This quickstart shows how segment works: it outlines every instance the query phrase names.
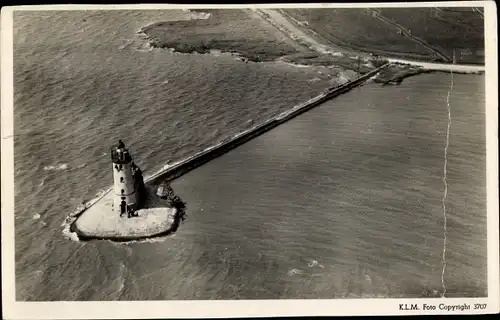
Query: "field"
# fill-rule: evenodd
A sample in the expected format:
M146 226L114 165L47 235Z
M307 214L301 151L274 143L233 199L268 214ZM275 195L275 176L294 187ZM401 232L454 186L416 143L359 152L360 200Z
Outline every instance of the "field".
M391 52L400 57L406 56L428 58L431 56L425 47L405 37L399 36L393 27L374 17L370 11L364 9L352 8L343 8L341 9L288 9L283 11L304 24L318 35L327 41L340 46L364 52L370 52L376 54L383 54Z
M467 10L423 8L387 8L374 10L353 8L335 9L287 9L282 11L311 30L318 36L331 43L339 46L364 52L401 58L442 61L451 62L455 47L457 62L468 63L484 63L484 24L481 14L469 8Z
M480 12L474 11L469 8L429 8L414 10L416 9L397 8L385 8L380 10L382 15L405 27L411 31L412 35L416 36L433 46L438 48L452 59L454 49L457 63L484 63L484 21Z

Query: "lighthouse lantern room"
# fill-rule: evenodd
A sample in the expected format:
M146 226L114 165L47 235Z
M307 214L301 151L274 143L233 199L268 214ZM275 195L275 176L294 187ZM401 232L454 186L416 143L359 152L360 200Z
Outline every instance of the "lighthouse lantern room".
M120 216L126 214L129 218L133 213L134 211L138 209L138 197L136 175L135 173L138 169L134 163L129 152L125 147L124 143L120 139L118 146L111 149L111 156L113 164L114 190L114 212L120 214Z

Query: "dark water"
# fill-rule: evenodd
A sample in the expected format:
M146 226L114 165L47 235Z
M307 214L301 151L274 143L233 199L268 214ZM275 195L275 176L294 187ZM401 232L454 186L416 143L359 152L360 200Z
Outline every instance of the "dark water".
M68 213L83 201L92 198L97 191L112 184L107 147L120 137L129 144L140 166L151 173L168 161L185 157L314 95L325 87L326 81L309 81L319 76L315 70L278 64L245 64L228 57L173 54L159 50L149 50L135 33L143 25L160 20L177 18L185 13L129 12L27 13L15 17L15 100L16 288L18 300L101 300L372 297L419 297L425 290L442 292L443 212L443 172L447 117L447 96L450 85L450 74L424 75L408 79L399 87L363 86L319 107L180 178L172 186L188 205L188 218L173 237L150 243L75 242L62 237L61 224ZM486 296L486 247L484 89L484 76L456 75L449 101L452 119L447 162L447 239L445 285L449 296Z

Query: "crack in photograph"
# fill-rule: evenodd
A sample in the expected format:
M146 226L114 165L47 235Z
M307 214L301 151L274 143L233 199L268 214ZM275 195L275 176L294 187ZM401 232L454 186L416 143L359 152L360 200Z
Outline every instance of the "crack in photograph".
M97 301L420 298L488 298L488 284L485 59L484 7L311 8L286 7L132 10L14 10L13 15L13 118L15 273L15 301Z

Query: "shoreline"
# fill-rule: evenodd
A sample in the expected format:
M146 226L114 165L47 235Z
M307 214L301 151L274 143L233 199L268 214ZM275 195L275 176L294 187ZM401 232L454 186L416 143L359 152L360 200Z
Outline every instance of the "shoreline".
M256 39L247 39L248 43L236 37L233 44L232 39L225 39L217 28L215 33L201 34L196 34L188 40L184 37L174 36L170 39L165 37L167 31L175 33L183 28L192 28L199 23L205 24L207 28L211 28L218 23L224 23L226 18L222 13L216 11L207 13L208 17L198 20L156 22L143 27L139 30L145 37L151 47L183 54L207 54L217 56L223 55L230 56L245 63L280 62L311 67L335 67L353 71L361 75L376 69L373 61L380 60L398 65L409 65L416 68L422 68L422 72L414 70L406 75L398 75L399 80L420 74L434 71L451 72L467 74L485 73L485 65L480 63L460 64L455 64L451 61L447 62L439 62L421 55L402 52L381 51L376 49L352 47L348 44L341 44L333 43L299 21L283 10L259 9L241 10L252 24L255 19L260 19L263 24L262 30L274 29L277 48L269 47L255 48ZM278 40L276 33L286 36L288 43Z

